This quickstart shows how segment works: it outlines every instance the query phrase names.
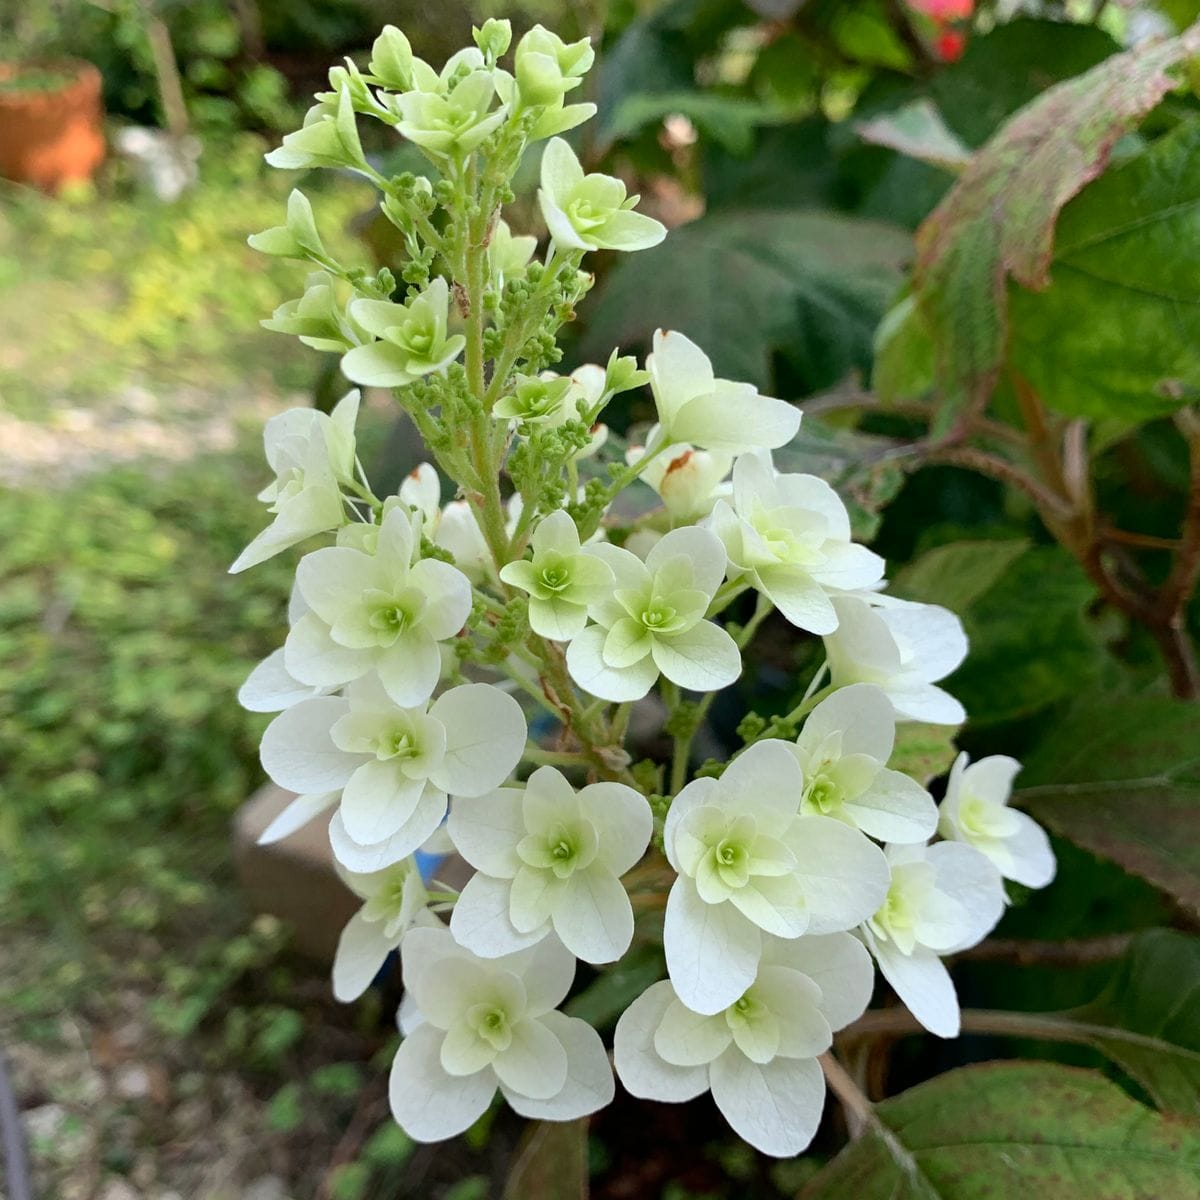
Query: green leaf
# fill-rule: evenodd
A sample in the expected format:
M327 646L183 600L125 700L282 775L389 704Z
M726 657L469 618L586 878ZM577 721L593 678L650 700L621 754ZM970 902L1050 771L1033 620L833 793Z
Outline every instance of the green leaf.
M682 91L639 93L624 97L605 129L610 140L617 141L637 133L648 126L660 124L669 115L680 114L689 119L699 130L732 154L745 155L753 148L755 127L775 115L772 108L741 96L690 90Z
M597 292L580 348L582 359L604 360L613 346L647 345L656 327L681 330L706 349L719 375L771 387L773 354L781 353L799 377L798 389L810 392L839 383L849 372L869 366L873 331L898 283L900 267L912 251L908 236L888 225L818 212L741 209L723 209L676 229L662 245L618 263Z
M1095 1002L1071 1014L1089 1024L1115 1027L1116 1032L1096 1034L1093 1043L1146 1089L1158 1108L1200 1118L1200 939L1167 929L1155 929L1139 934L1104 993Z
M887 766L901 772L925 786L949 770L957 754L955 739L957 732L956 727L905 721L897 726L894 750Z
M912 295L907 295L886 313L875 334L872 389L883 404L889 405L925 399L933 389L935 369L933 344L927 327Z
M588 1193L587 1152L587 1122L586 1118L569 1121L541 1121L530 1124L517 1149L504 1194L505 1200L527 1200L530 1196L542 1200L586 1200Z
M1006 290L1009 277L1029 289L1043 289L1048 283L1056 218L1067 201L1103 171L1115 142L1158 102L1172 84L1169 69L1200 49L1200 25L1177 38L1142 45L1111 58L1081 76L1052 87L1008 121L973 159L954 187L919 229L915 282L918 301L930 325L938 353L938 375L945 403L952 409L987 401L1002 361L1008 335Z
M960 615L971 643L967 661L944 684L963 702L976 726L1030 716L1057 700L1075 696L1107 663L1107 655L1087 613L1096 591L1076 562L1059 547L1032 547L1022 539L952 543L929 551L897 574L893 590L907 598L945 606Z
M1127 1096L1119 1087L1095 1073L1051 1064L1010 1062L954 1070L879 1105L875 1111L883 1129L869 1130L846 1149L800 1192L799 1200L1019 1200L1194 1200L1200 1163L1200 1124L1159 1115Z
M1200 119L1192 119L1153 143L1141 154L1112 169L1065 207L1058 224L1050 288L1037 293L1010 286L1009 299L1012 333L1009 360L1050 408L1072 415L1142 420L1168 413L1200 397L1200 279L1189 256L1178 251L1200 239Z
M1055 832L1097 855L1107 858L1165 891L1190 913L1200 916L1200 706L1162 697L1113 698L1099 697L1085 701L1049 729L1029 759L1020 780L1019 801Z
M869 143L888 147L908 156L955 173L961 171L970 159L970 151L947 127L940 112L930 100L922 98L888 114L860 123L856 126L859 136Z

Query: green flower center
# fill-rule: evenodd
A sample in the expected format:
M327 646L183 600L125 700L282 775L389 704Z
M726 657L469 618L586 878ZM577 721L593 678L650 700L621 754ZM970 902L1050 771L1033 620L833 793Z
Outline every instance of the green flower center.
M567 567L563 565L545 567L541 572L540 581L544 587L551 591L559 592L570 583L570 573Z
M652 631L661 629L673 621L677 614L673 607L660 603L653 603L641 612L640 619L645 628Z
M416 757L420 752L420 748L411 732L407 730L395 730L382 737L377 756L381 759L403 758L408 759Z
M823 813L827 814L839 807L843 799L841 790L835 782L827 776L822 774L813 779L806 789L805 798L811 805Z
M601 208L584 198L579 198L570 202L567 207L567 214L574 228L580 232L590 232L603 224L611 214L605 209Z
M388 645L395 641L399 636L417 625L423 615L424 599L420 593L412 589L406 589L396 596L379 590L369 590L364 596L367 612L367 623L379 636L379 644Z
M476 1034L498 1052L506 1050L512 1042L511 1024L507 1013L498 1005L482 1003L472 1007L467 1014L467 1022Z
M748 849L742 841L725 837L712 848L713 860L718 876L725 885L731 888L741 888L748 882L750 857Z

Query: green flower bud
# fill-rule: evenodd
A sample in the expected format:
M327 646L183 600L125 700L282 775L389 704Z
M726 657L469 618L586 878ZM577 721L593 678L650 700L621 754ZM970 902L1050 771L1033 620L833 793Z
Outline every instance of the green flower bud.
M413 56L411 46L406 36L396 26L386 25L373 45L368 69L371 75L385 87L395 91L408 91L413 85Z
M472 34L476 44L490 62L494 62L507 52L512 38L512 29L510 20L493 18L486 20L482 27L473 27Z

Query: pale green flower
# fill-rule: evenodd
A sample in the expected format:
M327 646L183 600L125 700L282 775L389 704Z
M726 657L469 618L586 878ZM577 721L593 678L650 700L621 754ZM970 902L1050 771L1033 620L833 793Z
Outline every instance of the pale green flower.
M374 42L368 68L370 75L383 86L394 91L408 91L413 85L414 58L409 40L397 27L389 24L385 26Z
M531 540L532 558L508 563L500 570L500 579L529 594L529 618L532 629L541 636L566 641L578 635L586 624L588 606L600 600L614 584L614 574L607 564L581 547L576 525L566 511L560 509L546 517L535 527Z
M666 234L665 226L652 218L631 210L639 197L627 197L625 186L619 179L601 174L586 175L569 144L557 136L547 144L542 161L539 204L550 233L559 249L584 250L609 249L627 251L645 249L661 243Z
M474 150L505 120L508 110L505 104L490 112L495 93L495 81L491 71L475 69L446 91L412 91L389 98L389 108L399 119L395 128L407 139L436 157L462 160Z
M370 340L371 335L353 319L338 300L336 280L326 272L314 272L307 277L304 296L285 302L275 309L271 318L261 322L262 327L272 331L294 335L304 344L318 350L341 353Z
M493 413L496 417L509 418L521 424L550 428L556 428L568 420L579 416L578 401L584 397L581 388L569 377L560 377L548 371L539 376L517 375L513 392L501 398L494 406Z
M465 336L459 335L447 336L449 292L445 279L440 276L434 278L425 291L405 304L365 299L352 301L349 315L365 329L380 338L378 342L357 347L342 358L342 369L347 378L362 384L380 387L404 386L423 376L442 370L461 353L465 345Z
M309 109L303 128L286 136L281 146L266 155L266 161L273 166L284 169L302 169L316 167L338 167L365 170L366 165L356 125L355 112L349 89L343 86L338 95L336 106L331 113L325 103Z
M488 265L492 286L502 290L506 281L523 277L537 245L536 237L529 235L515 236L506 222L500 217L495 226L488 247Z
M522 107L551 105L560 101L566 92L577 87L594 62L595 54L588 37L569 45L540 25L536 25L520 40L515 53L516 81Z

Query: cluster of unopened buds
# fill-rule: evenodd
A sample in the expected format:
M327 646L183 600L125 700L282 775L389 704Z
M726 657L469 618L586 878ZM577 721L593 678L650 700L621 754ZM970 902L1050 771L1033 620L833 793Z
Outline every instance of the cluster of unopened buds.
M967 639L951 612L888 595L882 559L853 540L846 506L821 478L777 471L771 455L798 434L798 409L716 375L705 353L682 334L658 332L643 369L627 357L557 376L555 333L589 283L579 264L586 250L649 248L666 233L612 177L585 173L560 133L592 114L592 105L563 103L591 64L592 50L535 27L518 44L513 75L496 65L510 39L507 22L489 22L439 73L416 58L398 30L383 31L366 74L348 65L272 161L284 167L345 166L372 178L407 248L399 296L391 272L346 271L325 250L306 198L293 192L287 224L251 239L259 249L317 264L322 274L267 324L338 355L351 382L391 389L435 457L384 499L374 495L356 454L357 390L326 414L302 408L272 417L265 430L271 522L233 565L238 571L315 537L331 542L299 558L285 644L255 669L240 693L246 708L275 714L261 742L266 773L296 797L263 836L272 842L320 817L344 880L363 903L340 937L332 979L339 1000L358 998L398 949L405 991L390 1092L395 1119L416 1140L446 1139L468 1129L500 1092L523 1117L567 1120L595 1112L615 1095L610 1055L592 1026L561 1011L579 960L598 968L619 962L634 943L662 941L666 976L630 1003L615 1027L615 1072L633 1095L681 1102L709 1090L736 1133L768 1154L796 1154L820 1120L825 1088L818 1058L869 1003L877 968L927 1029L953 1037L960 1015L944 957L980 941L1004 911L1004 879L1041 887L1055 871L1046 835L1007 802L1018 763L1003 757L955 763L940 807L922 784L890 766L898 722L958 725L966 714L938 683L963 661ZM691 778L691 740L715 693L736 681L755 630L774 611L825 651L794 711L748 732L743 750ZM514 235L499 215L521 154L544 138L539 204L551 241L538 263L534 237ZM423 151L436 178L383 178L362 154L357 117L380 120ZM633 705L658 690L676 743L672 764L633 763L624 743ZM613 395L648 385L658 416L640 446L621 447L598 421ZM453 849L475 872L459 894L426 865ZM636 486L650 504L613 504Z

